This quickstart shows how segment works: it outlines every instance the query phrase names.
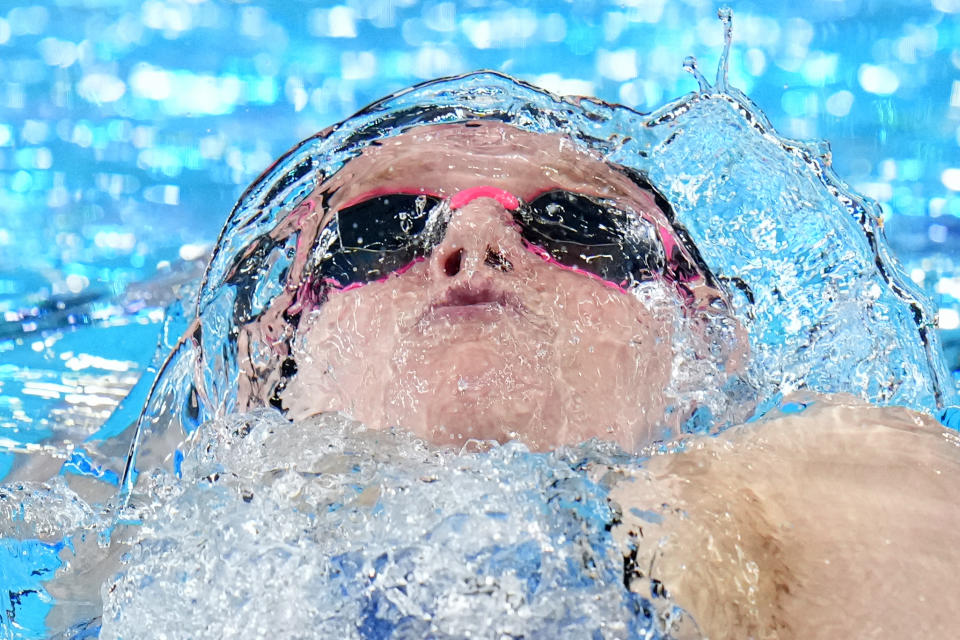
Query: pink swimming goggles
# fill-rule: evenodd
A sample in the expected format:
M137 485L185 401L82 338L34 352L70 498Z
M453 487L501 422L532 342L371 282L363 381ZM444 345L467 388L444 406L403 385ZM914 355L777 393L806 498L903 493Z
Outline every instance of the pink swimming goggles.
M428 255L442 238L451 213L477 198L493 198L510 214L528 248L547 260L578 271L582 271L622 288L659 277L680 284L703 278L705 269L683 251L675 229L622 209L611 200L560 189L547 190L527 202L505 190L490 186L479 186L459 191L447 199L418 192L373 193L341 208L320 235L311 280L337 288L350 288L385 277Z

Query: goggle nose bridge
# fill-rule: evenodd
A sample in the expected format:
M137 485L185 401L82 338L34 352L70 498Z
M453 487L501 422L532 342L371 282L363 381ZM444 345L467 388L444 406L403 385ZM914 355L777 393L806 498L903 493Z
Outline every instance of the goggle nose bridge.
M520 205L520 199L516 196L508 191L497 187L486 185L480 185L458 191L449 198L449 205L452 212L465 206L475 199L484 197L494 199L507 210L512 211L516 210Z

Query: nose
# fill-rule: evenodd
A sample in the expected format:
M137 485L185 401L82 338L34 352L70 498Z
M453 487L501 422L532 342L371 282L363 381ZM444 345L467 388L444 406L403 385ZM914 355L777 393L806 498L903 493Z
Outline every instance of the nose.
M484 268L505 272L512 271L521 255L522 240L509 212L519 206L519 200L507 191L492 186L479 186L458 192L450 199L451 217L442 241L434 249L430 258L439 276L454 277L462 274L469 276Z

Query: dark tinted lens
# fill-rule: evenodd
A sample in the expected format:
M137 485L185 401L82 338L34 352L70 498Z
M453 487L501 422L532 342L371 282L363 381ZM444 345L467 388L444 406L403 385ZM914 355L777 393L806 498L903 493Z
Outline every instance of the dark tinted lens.
M562 191L550 191L539 196L527 205L519 214L524 240L544 249L561 264L586 270L608 281L620 284L649 280L663 271L664 261L663 251L651 225L637 220L631 220L626 214L584 195Z
M420 239L426 225L429 213L441 200L432 196L409 194L390 194L377 196L340 210L335 221L330 228L337 236L319 265L319 279L332 279L341 286L375 280L401 268L425 254L428 249Z

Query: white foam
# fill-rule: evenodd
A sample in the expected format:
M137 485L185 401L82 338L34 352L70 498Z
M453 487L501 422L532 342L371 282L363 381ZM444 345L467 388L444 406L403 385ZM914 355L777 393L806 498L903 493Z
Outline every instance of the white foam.
M656 636L653 606L623 586L623 555L605 529L616 515L606 501L607 485L592 479L617 452L608 445L590 445L553 454L531 454L521 445L491 446L489 453L456 453L435 449L404 433L369 431L335 414L291 424L272 412L230 417L204 427L185 453L181 482L161 471L140 485L130 504L145 519L121 574L104 586L103 638L153 638L161 627L169 638L255 637L476 637L627 638L647 631Z

